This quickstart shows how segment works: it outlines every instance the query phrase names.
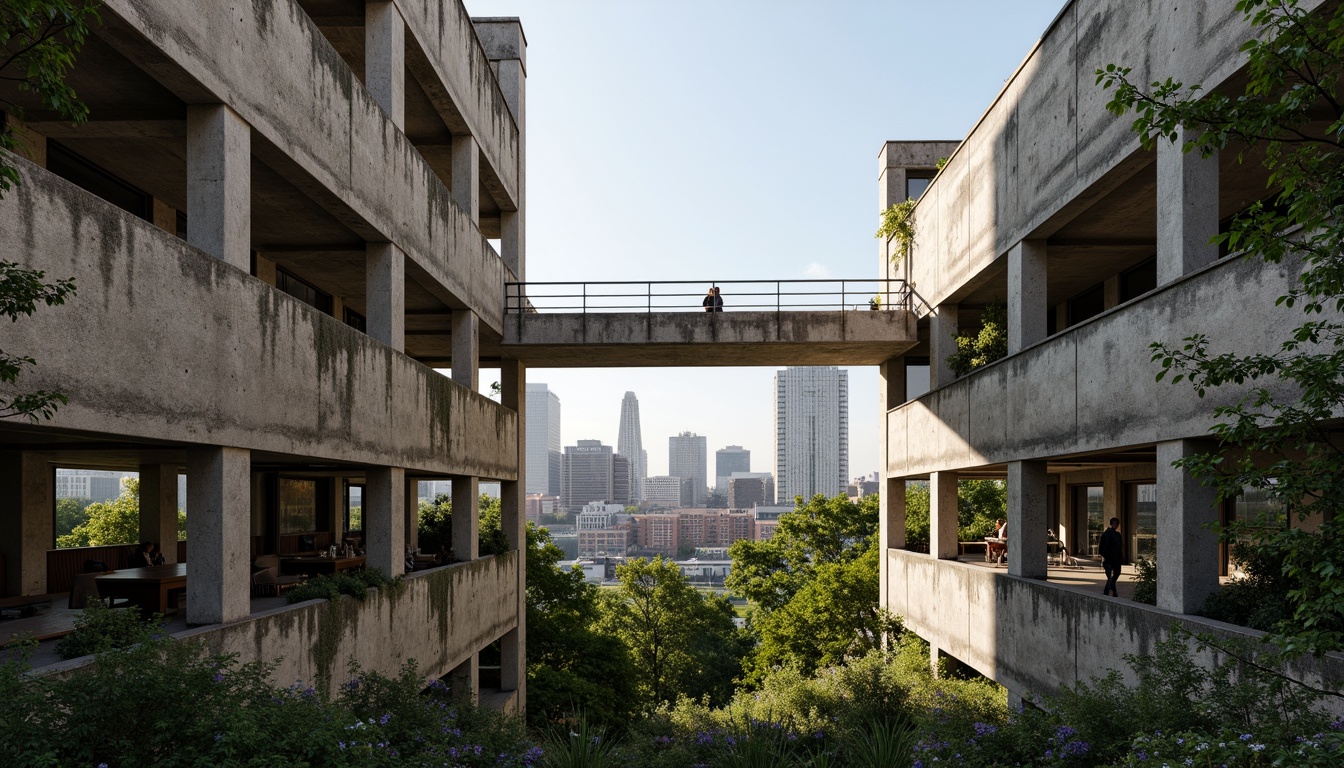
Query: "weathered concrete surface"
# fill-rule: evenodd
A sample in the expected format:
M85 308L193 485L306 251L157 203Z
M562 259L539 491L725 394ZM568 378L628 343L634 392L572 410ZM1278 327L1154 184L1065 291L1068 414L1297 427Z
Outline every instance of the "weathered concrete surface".
M1254 638L1263 634L1219 622L1172 613L1141 604L1079 593L1038 580L1014 577L1005 573L956 562L936 560L928 555L887 549L887 608L903 618L906 627L939 648L1013 691L1047 693L1118 669L1130 684L1136 681L1123 658L1124 654L1150 655L1177 623L1192 632L1209 632L1222 637ZM1344 679L1344 656L1332 653L1321 659L1305 658L1294 668L1300 679L1316 684ZM1195 655L1200 664L1212 664L1213 656L1207 651Z
M174 639L201 641L215 653L236 654L240 663L260 661L276 664L270 680L285 687L298 681L322 690L333 690L350 679L349 662L354 659L364 671L396 676L405 660L414 659L425 678L443 676L480 649L511 631L517 624L519 561L517 551L407 576L402 587L371 591L363 602L347 596L335 601L315 600L260 613L235 622L183 631L173 635ZM36 674L64 674L82 662L72 661L37 670Z
M914 314L906 310L884 311L807 311L694 313L538 313L506 316L503 348L507 353L536 367L787 365L878 365L916 345L917 339Z
M1187 83L1204 83L1206 90L1230 77L1246 60L1236 49L1249 36L1249 27L1229 3L1213 0L1172 3L1135 3L1130 0L1073 0L1005 85L1003 90L922 197L915 214L918 235L910 261L910 275L916 289L932 305L942 304L996 263L1017 241L1048 235L1064 220L1083 210L1124 178L1104 179L1140 150L1128 118L1117 118L1104 109L1112 94L1095 85L1095 71L1112 63L1133 67L1132 80L1142 83L1170 76ZM1316 7L1320 2L1308 0L1302 7Z
M1212 390L1201 400L1189 385L1154 380L1159 369L1151 361L1150 341L1163 341L1178 345L1189 335L1203 333L1211 337L1210 351L1243 354L1277 348L1284 329L1301 320L1301 311L1273 305L1296 281L1296 264L1266 265L1257 260L1231 258L1061 333L1014 356L1008 357L893 410L888 420L888 474L893 477L919 476L928 472L1142 445L1167 440L1206 437L1217 405L1236 400L1235 387Z
M0 203L0 252L56 277L75 277L79 294L60 308L45 308L6 329L5 351L37 357L39 365L25 376L25 386L63 390L70 398L47 427L193 444L221 445L324 459L509 480L518 478L516 414L153 226L25 162L20 160L22 180Z
M142 66L187 104L225 103L253 128L255 153L368 242L395 242L412 262L432 279L425 286L451 306L472 308L486 325L498 333L502 317L503 263L467 213L458 208L436 174L358 80L297 3L290 0L271 0L240 7L230 3L199 3L187 11L178 0L109 0L101 11L105 24L98 34ZM517 181L518 134L487 63L468 72L473 87L490 103L490 117L473 118L487 132L476 137L483 144L504 142L486 152L501 163L499 176ZM477 41L470 40L476 57L485 62Z

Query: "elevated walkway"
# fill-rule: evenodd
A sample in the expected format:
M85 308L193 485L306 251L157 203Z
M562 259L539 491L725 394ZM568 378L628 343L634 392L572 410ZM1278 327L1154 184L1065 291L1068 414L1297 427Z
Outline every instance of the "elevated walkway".
M577 282L508 283L502 350L534 367L774 366L779 365L877 365L917 344L916 323L925 307L902 280L870 280ZM702 304L709 286L721 288L722 311L708 312Z

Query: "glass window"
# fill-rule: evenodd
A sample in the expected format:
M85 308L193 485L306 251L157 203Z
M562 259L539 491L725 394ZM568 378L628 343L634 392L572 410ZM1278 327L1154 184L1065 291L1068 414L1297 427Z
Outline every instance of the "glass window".
M152 218L152 203L149 195L73 152L58 142L48 140L47 151L47 169L54 174L146 221Z
M1104 284L1099 284L1071 299L1068 304L1068 317L1070 326L1079 323L1099 314L1105 310L1105 297Z
M367 332L365 316L349 308L343 308L343 321L349 326L361 332Z
M1120 302L1127 302L1155 288L1156 284L1156 259L1152 258L1120 274Z
M1250 528L1238 535L1237 542L1248 541L1257 536L1258 532L1271 533L1287 523L1282 505L1279 501L1273 498L1263 489L1247 487L1230 505L1228 511L1229 523L1239 522L1247 524ZM1226 567L1229 574L1240 572L1233 553L1228 550Z
M915 176L911 175L907 176L906 187L906 197L912 199L918 199L927 189L931 185L932 177Z
M317 496L316 481L309 479L279 478L279 534L289 534L317 530Z
M1099 538L1106 526L1103 496L1103 486L1083 486L1074 488L1075 517L1085 538L1085 546L1081 548L1086 555L1099 556Z
M362 520L362 497L365 486L357 484L348 484L346 490L345 531L362 531L363 527Z
M1130 534L1132 558L1155 559L1157 544L1157 523L1156 518L1157 512L1156 485L1149 483L1130 484L1130 497L1133 514Z
M332 297L314 286L282 268L276 268L276 288L325 313L332 314Z

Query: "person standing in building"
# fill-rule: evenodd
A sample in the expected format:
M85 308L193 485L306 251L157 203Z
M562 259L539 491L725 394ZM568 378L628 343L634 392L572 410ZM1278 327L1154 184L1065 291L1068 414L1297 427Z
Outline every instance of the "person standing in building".
M715 311L715 304L716 298L715 288L711 286L702 302L702 306L704 307L704 311L709 312Z
M1123 549L1122 538L1118 531L1119 519L1114 517L1110 521L1110 527L1100 535L1099 544L1099 553L1102 557L1104 570L1107 578L1104 589L1103 595L1118 596L1116 583L1121 571L1121 564Z
M723 300L720 292L720 288L716 286L717 287L712 288L713 298L713 305L712 312L723 312Z

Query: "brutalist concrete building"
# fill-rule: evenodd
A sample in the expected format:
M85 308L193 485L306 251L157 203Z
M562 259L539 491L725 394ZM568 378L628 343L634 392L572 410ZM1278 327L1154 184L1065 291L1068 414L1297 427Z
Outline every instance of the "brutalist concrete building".
M1255 150L1240 164L1232 151L1207 159L1165 141L1153 151L1142 149L1128 119L1105 110L1110 95L1095 84L1095 71L1111 63L1134 67L1133 81L1145 83L1168 77L1207 89L1236 82L1246 58L1237 49L1252 32L1231 3L1134 3L1123 0L1077 0L1066 5L963 142L889 142L879 155L880 207L917 196L915 241L908 257L891 263L886 243L881 259L886 275L908 279L922 301L918 345L883 365L883 601L940 654L951 656L1000 682L1019 698L1124 667L1123 654L1150 652L1175 622L1194 630L1249 634L1193 615L1232 565L1207 523L1240 517L1261 500L1251 497L1216 504L1213 492L1171 464L1205 445L1216 405L1236 399L1237 392L1217 391L1200 401L1191 387L1156 381L1149 343L1207 333L1220 352L1272 351L1301 314L1274 304L1294 284L1299 265L1230 257L1209 242L1237 212L1270 193ZM1078 558L1096 554L1098 535L1112 516L1120 518L1127 560L1155 556L1159 578L1155 608L1068 585L1069 573L1048 565L1047 528ZM1009 558L1005 569L957 560L957 481L976 477L1007 480ZM1008 355L958 378L948 364L958 330L976 329L986 304L1007 303ZM905 482L927 478L932 509L929 553L909 551L905 545Z
M522 465L526 385L522 364L501 353L504 284L524 277L526 41L516 19L470 19L459 0L279 0L263 3L186 3L179 0L108 0L69 80L90 109L89 123L74 127L32 102L20 121L7 115L26 143L26 158L14 159L22 181L0 201L0 256L78 283L77 298L5 328L5 351L38 359L23 387L62 390L70 399L49 422L0 421L0 546L4 595L64 592L88 558L118 566L124 547L64 559L52 541L56 467L139 471L142 540L176 542L177 475L186 474L188 503L185 546L163 548L170 562L184 556L190 571L177 606L197 633L220 650L281 662L276 679L340 682L349 659L387 673L414 657L427 674L475 676L480 652L493 648L501 670L494 687L517 700L523 681ZM255 560L357 542L370 565L399 576L416 536L415 481L453 480L457 564L408 574L405 587L338 612L311 603L257 612L251 600ZM513 551L477 558L476 490L482 478L501 482L505 525ZM500 369L501 402L477 394L481 366Z

